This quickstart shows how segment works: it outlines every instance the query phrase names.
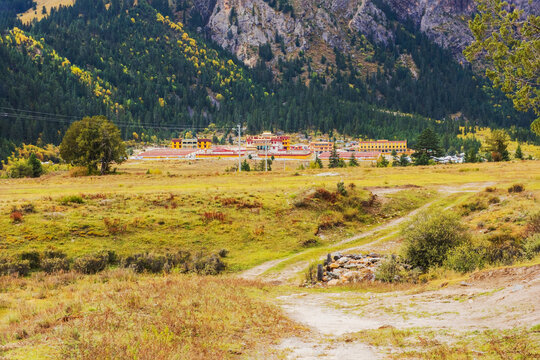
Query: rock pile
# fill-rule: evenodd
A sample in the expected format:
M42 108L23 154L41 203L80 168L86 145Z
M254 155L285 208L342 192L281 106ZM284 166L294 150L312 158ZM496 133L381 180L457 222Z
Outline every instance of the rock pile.
M375 271L382 261L383 257L377 253L363 254L351 254L343 255L339 254L328 254L324 264L319 264L317 270L317 280L330 286L366 281L375 281Z

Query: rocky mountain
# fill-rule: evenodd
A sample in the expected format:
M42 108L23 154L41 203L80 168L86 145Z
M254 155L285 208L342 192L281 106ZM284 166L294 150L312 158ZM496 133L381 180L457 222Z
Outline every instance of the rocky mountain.
M267 43L272 44L273 50L281 50L282 55L290 57L303 50L315 59L335 48L350 53L355 58L362 58L362 52L355 47L356 36L363 35L374 43L385 44L394 39L395 25L389 15L389 11L401 22L410 21L435 43L450 50L458 61L464 61L462 51L473 38L467 26L468 21L475 12L475 0L278 0L193 0L194 9L199 12L204 22L201 28L219 45L232 52L248 65L254 65L258 58L258 47ZM527 12L540 13L540 1L530 2L526 0L513 0ZM287 12L279 10L285 2L293 9Z

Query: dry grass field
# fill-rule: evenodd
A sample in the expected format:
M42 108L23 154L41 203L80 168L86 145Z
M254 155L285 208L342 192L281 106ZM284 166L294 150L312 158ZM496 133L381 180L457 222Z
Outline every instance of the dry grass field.
M37 4L35 10L31 8L27 11L25 13L19 14L19 18L22 22L26 24L32 22L34 19L38 21L49 14L52 8L57 8L61 6L70 6L74 4L74 0L34 0ZM47 13L44 15L42 11L43 7L45 7Z

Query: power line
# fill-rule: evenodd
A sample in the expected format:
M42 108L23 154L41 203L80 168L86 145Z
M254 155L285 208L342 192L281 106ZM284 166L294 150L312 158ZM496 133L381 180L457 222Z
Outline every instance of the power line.
M12 118L24 120L29 120L58 123L69 124L80 119L80 117L69 116L65 115L60 115L22 110L11 109L3 107L0 107L0 109L6 109L27 112L27 113L0 112L0 118ZM208 126L204 127L200 126L195 126L183 124L179 125L169 124L165 124L133 123L113 121L117 126L125 128L149 128L167 130L204 130L208 129ZM215 130L230 130L235 128L232 126L221 126L217 127L214 127ZM31 113L37 114L35 116Z

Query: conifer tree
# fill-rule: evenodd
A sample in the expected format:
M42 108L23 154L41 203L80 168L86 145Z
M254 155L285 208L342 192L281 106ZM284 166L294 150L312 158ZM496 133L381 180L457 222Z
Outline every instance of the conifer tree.
M518 146L516 150L515 155L514 154L515 159L521 159L521 160L523 159L523 155L520 144L518 144Z
M340 160L337 150L335 142L334 143L333 148L331 153L330 155L328 168L335 168L339 167L339 160Z
M353 152L351 155L351 157L348 164L349 167L355 167L359 166L359 164Z

